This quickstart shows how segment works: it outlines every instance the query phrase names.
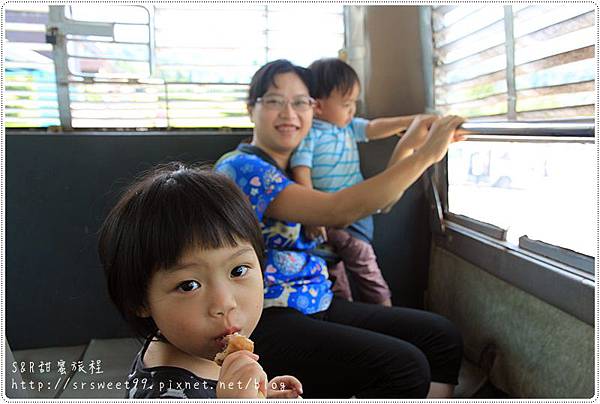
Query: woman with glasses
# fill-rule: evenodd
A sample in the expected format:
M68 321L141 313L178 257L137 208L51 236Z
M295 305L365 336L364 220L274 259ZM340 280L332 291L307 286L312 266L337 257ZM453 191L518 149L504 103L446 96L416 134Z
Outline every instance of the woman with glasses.
M457 117L445 117L435 121L429 129L423 121L415 120L397 146L407 139L422 145L409 156L392 164L383 172L358 184L335 193L320 192L294 183L290 178L288 167L291 154L310 129L313 115L313 82L309 71L283 59L265 64L255 73L250 84L247 106L254 128L252 141L221 157L214 168L232 178L248 197L261 225L267 249L264 270L265 297L263 315L252 336L260 362L267 374L292 374L302 381L305 398L403 398L450 397L457 381L462 353L461 337L451 323L443 317L424 311L351 302L333 296L325 262L312 253L317 242L304 236L301 225L342 227L395 203L403 193L429 166L443 158L461 120Z

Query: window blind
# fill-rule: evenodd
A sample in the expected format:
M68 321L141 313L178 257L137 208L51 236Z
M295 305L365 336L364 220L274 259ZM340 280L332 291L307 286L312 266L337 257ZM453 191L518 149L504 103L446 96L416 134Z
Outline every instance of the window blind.
M242 4L217 4L166 3L151 5L111 5L77 4L62 6L9 6L35 15L27 20L35 37L35 44L28 43L27 54L18 51L27 37L8 34L11 45L6 73L18 84L9 87L12 104L7 104L7 117L11 118L9 126L44 126L60 124L59 111L68 126L76 128L187 127L251 127L245 104L249 81L256 70L266 62L284 57L303 66L320 57L335 57L344 45L344 18L342 5ZM64 38L55 48L45 42L45 30L54 26ZM23 22L11 14L9 32L23 30ZM60 82L68 87L68 92L56 92L55 62ZM35 107L26 111L24 102L25 85L29 104ZM49 93L43 96L36 94L43 90ZM60 109L56 98L61 99Z
M45 28L48 18L48 5L6 3L4 7L5 13L5 46L4 50L5 104L5 111L4 122L6 127L44 127L59 125L59 117L54 66L51 56L52 46L45 43Z
M434 54L434 93L436 109L445 114L451 113L473 118L516 119L552 119L594 116L595 43L594 8L592 4L556 4L532 5L520 4L509 6L432 6L432 19ZM510 108L510 102L514 102L514 108Z

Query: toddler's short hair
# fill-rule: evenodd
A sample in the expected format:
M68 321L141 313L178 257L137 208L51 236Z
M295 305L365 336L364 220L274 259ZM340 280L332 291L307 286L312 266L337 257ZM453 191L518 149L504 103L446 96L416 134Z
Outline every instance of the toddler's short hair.
M232 181L224 175L213 171L207 166L196 168L186 166L182 163L174 162L156 168L142 176L127 189L110 212L100 229L98 253L105 273L110 298L139 337L146 338L156 333L157 327L151 318L138 317L139 310L147 304L147 290L150 279L154 272L171 267L191 248L213 249L228 246L233 247L242 241L249 242L253 247L262 265L264 257L264 244L258 221L246 197Z
M338 58L323 58L313 62L308 68L313 74L316 86L314 98L323 99L329 97L335 88L343 95L350 93L355 84L360 86L360 82L357 74L351 66Z

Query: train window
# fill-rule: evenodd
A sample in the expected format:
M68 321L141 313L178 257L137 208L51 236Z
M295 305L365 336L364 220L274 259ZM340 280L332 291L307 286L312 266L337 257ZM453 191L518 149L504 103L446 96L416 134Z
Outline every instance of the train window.
M160 4L144 6L91 5L45 6L45 20L37 23L39 45L27 54L44 62L44 66L31 66L28 77L43 77L53 89L53 119L26 120L27 112L18 110L17 104L9 111L15 118L6 122L7 127L16 126L41 127L61 124L64 129L90 128L215 127L246 128L251 127L244 101L249 81L256 69L267 61L285 57L303 66L320 57L335 56L344 45L345 37L343 5L332 5L313 7L286 5L198 4ZM23 62L14 50L14 66L7 66L7 76L21 74ZM15 43L25 41L20 34L8 36L9 46L15 47ZM19 21L14 13L7 15L7 23L15 23ZM56 82L66 84L67 91L56 91ZM44 43L44 30L48 38L56 46ZM304 29L318 23L320 30ZM21 18L34 18L26 15L21 10ZM16 85L9 90L16 91L21 87ZM28 96L15 93L14 98Z
M448 216L463 224L474 218L472 228L489 228L488 234L494 234L511 245L572 265L580 270L593 273L593 264L588 265L596 250L596 168L593 121L595 96L594 6L589 4L551 5L522 5L507 6L436 6L430 8L432 70L431 107L440 112L465 116L485 130L470 140L453 146L448 153L446 208ZM559 128L573 129L579 125L587 128L582 137L571 136ZM563 259L554 252L562 250L553 246L563 247L563 258L575 253L582 254L579 260ZM513 122L524 122L512 129Z

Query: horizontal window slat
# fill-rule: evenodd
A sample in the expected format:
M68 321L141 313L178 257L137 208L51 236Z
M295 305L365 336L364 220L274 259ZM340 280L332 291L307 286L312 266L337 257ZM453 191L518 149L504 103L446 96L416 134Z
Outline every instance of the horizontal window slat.
M563 21L559 23L519 37L515 38L515 42L521 46L526 46L532 44L538 44L549 39L561 36L567 33L576 31L593 26L594 24L594 12L589 12L582 15Z
M573 50L569 52L551 56L538 60L524 64L515 67L515 74L520 75L538 71L565 64L594 58L594 45L582 48Z
M125 24L129 23L138 24L147 24L149 21L149 12L145 7L137 5L127 5L123 6L117 5L100 5L87 4L83 5L69 5L65 7L66 17L72 20L82 22L89 22L120 23Z
M104 118L100 119L88 119L72 118L72 126L75 128L134 128L155 127L167 127L167 120L163 118L163 119L113 119L108 120Z
M585 106L580 106L533 111L521 112L517 112L517 119L526 120L542 120L566 118L593 117L595 114L595 105L583 105Z
M463 103L451 104L446 106L436 105L436 109L445 114L453 114L466 117L487 116L499 115L506 114L507 111L506 94L500 94L481 100L467 102Z
M470 87L487 84L506 79L506 71L502 70L492 74L486 75L481 76L476 78L463 81L451 84L443 85L435 85L436 93L444 94L446 92L456 91L460 91Z
M548 66L541 66L536 70L525 72L518 71L515 79L517 89L553 86L572 83L577 83L594 79L595 75L596 59L584 59L569 63L558 63L554 64L548 63Z
M158 95L152 94L129 94L125 93L121 94L116 94L96 94L97 101L109 104L113 103L117 103L131 101L142 103L154 103L165 100L165 98ZM95 98L89 95L81 101L82 97L78 97L76 94L71 97L75 102L85 102L86 98L89 100Z
M195 118L226 117L243 117L247 116L246 111L235 111L216 109L211 110L207 109L201 111L187 110L177 110L169 109L168 114L169 118L175 119L186 118Z
M469 15L465 18L461 20L459 24L452 25L445 28L438 32L434 33L433 38L434 44L438 47L448 44L475 32L496 22L503 19L504 15L504 10L502 6L486 6Z
M441 107L446 107L451 106L454 108L464 109L465 108L469 108L473 106L476 106L500 102L504 101L506 98L506 94L499 94L490 96L480 99L462 102L458 103L454 103L446 105L442 104L437 105Z
M102 59L87 59L75 57L69 57L68 62L69 72L76 75L94 77L117 78L133 78L137 77L141 78L150 76L150 67L148 62L129 61L121 62L114 62L110 60Z
M47 5L31 3L22 3L8 2L4 5L4 9L7 11L30 12L37 13L43 13L47 14L49 10L49 6Z
M17 100L5 100L5 107L8 108L36 109L45 108L51 109L54 108L58 108L57 101L47 100L40 100L22 99Z
M36 56L41 59L43 56L44 64L53 64L52 60L50 59L49 55L52 50L52 45L46 43L24 42L7 42L6 45L7 55L9 58L11 57L10 52L19 51L35 51L41 55ZM45 53L39 52L41 51L45 51Z
M57 97L56 96L56 91L52 92L48 91L49 92L36 92L30 91L32 92L16 91L5 91L5 100L11 101L24 100L31 100L52 101L56 101Z
M470 67L481 62L486 62L495 57L501 56L505 55L505 49L504 44L488 49L484 50L484 51L460 60L451 63L443 64L437 66L438 73L444 73L462 69L466 67Z
M256 31L243 34L241 37L233 37L226 35L228 31L218 32L208 32L202 33L185 31L187 32L176 32L172 29L164 32L156 31L155 42L156 46L163 47L194 48L202 47L203 48L243 47L253 47L260 43L264 43L264 32L260 31Z
M533 32L561 23L561 22L594 10L594 5L572 4L550 5L539 4L527 7L515 13L514 22L514 34L517 38L527 34Z
M161 84L153 85L127 84L121 83L70 83L70 92L74 94L82 93L83 94L110 94L127 93L125 94L133 93L160 94L164 94L164 85Z
M252 76L259 66L238 66L227 68L218 68L218 67L199 69L193 66L157 66L157 75L166 81L179 81L190 82L188 81L211 83L249 83Z
M46 29L46 22L41 23L23 22L9 22L8 18L4 26L5 28L5 32L16 32L14 33L22 32L38 32L45 33Z
M457 6L449 5L447 6L433 6L432 18L434 31L439 31L444 28L452 25L469 15L481 9L481 6Z
M439 68L434 71L435 82L441 85L455 84L460 82L482 78L488 75L496 74L501 71L505 70L506 66L506 60L505 55L501 54L490 58L482 58L478 60L474 58L471 63L462 63L458 68L450 69Z
M44 25L48 22L48 18L47 9L45 12L25 11L14 11L6 8L9 4L5 4L5 21L8 23L4 26L7 27L9 22L19 23L36 24L40 24Z
M464 87L460 89L454 88L451 90L444 88L437 88L435 94L437 102L441 105L453 103L457 103L474 100L483 99L490 96L505 93L507 90L506 80L497 81L480 84L468 87Z
M5 37L7 41L15 43L23 43L21 42L30 43L45 43L45 32L16 31L5 31Z
M295 10L300 10L306 12L308 17L310 18L311 14L306 11L309 10L314 14L314 9L308 8L308 10L306 6L294 4L295 3L287 4L282 2L281 4L275 3L269 4L266 6L269 13L277 13L282 11ZM333 3L324 3L318 5L319 11L323 10L323 12L333 14L338 14L342 12L343 6L339 4Z
M440 62L444 64L448 64L495 47L499 45L504 45L505 39L505 30L503 20L489 26L484 29L445 46L439 47L435 50L435 54Z
M148 61L150 50L148 44L133 44L110 43L93 42L67 41L67 53L71 56L82 58L94 58L104 60L108 60L112 59L116 60L135 61Z
M5 117L4 125L8 128L26 128L56 126L60 125L60 121L58 119L38 118L29 118Z
M323 30L330 32L334 32L343 33L343 27L339 23L343 17L341 13L320 14L315 14L313 9L305 7L288 9L283 12L269 12L269 16L266 20L267 24L267 29L273 31L284 31L288 32L293 31L301 32L305 30L307 21L310 21L311 25L319 28L319 33Z
M256 5L247 3L230 4L226 3L154 3L156 14L162 13L187 12L201 11L205 12L222 11L227 12L238 11L242 12L257 11L261 12L266 10L267 5Z
M256 66L258 60L264 60L266 53L266 48L262 47L257 47L245 48L241 47L233 48L197 48L193 49L175 48L166 48L162 47L155 50L156 58L156 63L162 66L177 65L198 66L239 65L249 65Z
M247 128L252 127L251 121L246 117L210 117L212 118L198 119L184 119L180 118L176 119L169 119L168 123L170 127L179 127L183 128L200 127L226 127Z
M594 45L595 27L589 27L584 29L547 40L528 46L522 46L517 42L515 45L515 63L517 66L522 64L556 55L566 53L574 49L578 49Z
M595 95L593 91L584 91L580 92L560 93L539 95L531 97L526 97L517 92L516 110L519 112L538 110L544 110L588 105L595 103Z
M72 110L89 110L87 111L108 109L119 110L144 109L145 110L158 110L167 108L167 102L145 101L137 101L133 103L112 101L109 102L103 101L101 102L71 102L70 106Z
M166 114L166 110L141 110L143 109L133 110L124 109L118 110L81 110L77 109L71 111L72 117L75 119L89 118L96 119L100 118L105 119L151 119L164 117Z
M556 94L572 93L585 92L595 92L595 85L594 81L586 81L584 82L576 83L553 86L528 89L521 90L517 92L518 96L523 97L533 97L545 95Z
M58 110L55 108L37 108L34 110L29 109L9 108L5 108L5 117L32 118L58 118L59 116Z

